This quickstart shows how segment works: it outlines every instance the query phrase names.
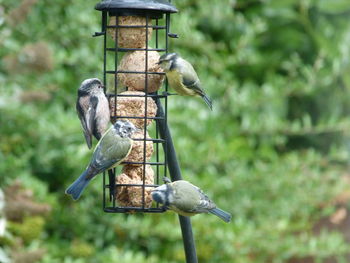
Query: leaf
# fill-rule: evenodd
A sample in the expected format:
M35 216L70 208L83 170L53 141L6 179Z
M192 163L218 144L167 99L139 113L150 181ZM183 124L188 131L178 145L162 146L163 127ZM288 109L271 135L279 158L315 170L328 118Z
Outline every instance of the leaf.
M338 14L350 11L350 1L348 0L320 0L315 2L317 6L320 10L322 12L330 14Z

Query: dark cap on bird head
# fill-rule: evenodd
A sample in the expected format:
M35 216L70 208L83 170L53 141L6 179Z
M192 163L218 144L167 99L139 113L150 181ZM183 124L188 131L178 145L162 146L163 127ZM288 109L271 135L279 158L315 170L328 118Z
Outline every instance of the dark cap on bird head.
M164 205L167 206L171 203L170 202L169 198L171 195L173 190L171 188L168 184L164 184L152 190L151 194L154 201Z
M159 64L163 62L164 61L168 61L173 60L178 57L178 54L176 53L167 53L165 54L164 54L160 57L158 63L156 64Z
M95 88L104 88L102 81L97 78L89 78L91 79L87 79L82 82L80 87L79 90L82 91L89 91Z

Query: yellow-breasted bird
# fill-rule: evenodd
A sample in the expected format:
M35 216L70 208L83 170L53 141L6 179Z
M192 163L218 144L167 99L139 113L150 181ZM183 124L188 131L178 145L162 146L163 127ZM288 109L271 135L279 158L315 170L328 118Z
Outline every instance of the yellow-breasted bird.
M132 148L133 140L130 138L137 129L130 121L119 120L107 130L100 140L96 146L89 164L86 169L75 182L68 187L65 194L72 195L73 200L77 200L81 196L82 192L88 184L96 175L105 171L111 169L116 166L124 160L129 154Z
M179 95L198 96L202 97L205 102L212 111L212 102L210 98L206 94L201 85L200 81L196 72L191 64L187 61L182 58L176 53L168 53L161 56L158 63L165 72L170 85Z
M231 218L231 214L220 209L216 205L201 189L194 185L184 180L181 180L172 182L167 178L164 179L165 184L164 184L154 189L151 194L153 200L176 212L181 215L186 216L192 216L196 214L203 213L209 213L213 214L217 216L226 222L230 222Z

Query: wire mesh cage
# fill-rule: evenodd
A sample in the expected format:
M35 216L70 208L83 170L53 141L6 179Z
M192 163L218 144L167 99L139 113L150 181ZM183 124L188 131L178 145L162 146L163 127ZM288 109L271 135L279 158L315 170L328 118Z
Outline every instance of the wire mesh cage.
M139 130L132 138L134 142L131 152L122 164L122 171L117 175L117 167L103 174L103 207L105 212L115 213L138 212L160 213L166 210L162 207L152 203L151 190L159 185L162 178L167 176L168 164L167 138L164 129L167 123L168 86L164 79L165 75L157 64L161 52L168 52L168 38L177 36L169 32L170 20L170 14L177 12L176 8L167 1L142 0L109 0L98 3L95 8L102 12L102 31L94 34L103 36L103 76L106 94L109 99L111 114L111 121L114 122L118 119L125 119L133 123Z

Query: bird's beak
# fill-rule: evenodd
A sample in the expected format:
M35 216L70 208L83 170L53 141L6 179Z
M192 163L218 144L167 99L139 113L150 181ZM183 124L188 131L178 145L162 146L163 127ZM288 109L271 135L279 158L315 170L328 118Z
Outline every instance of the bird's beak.
M159 61L155 64L159 65L163 62L161 61Z

